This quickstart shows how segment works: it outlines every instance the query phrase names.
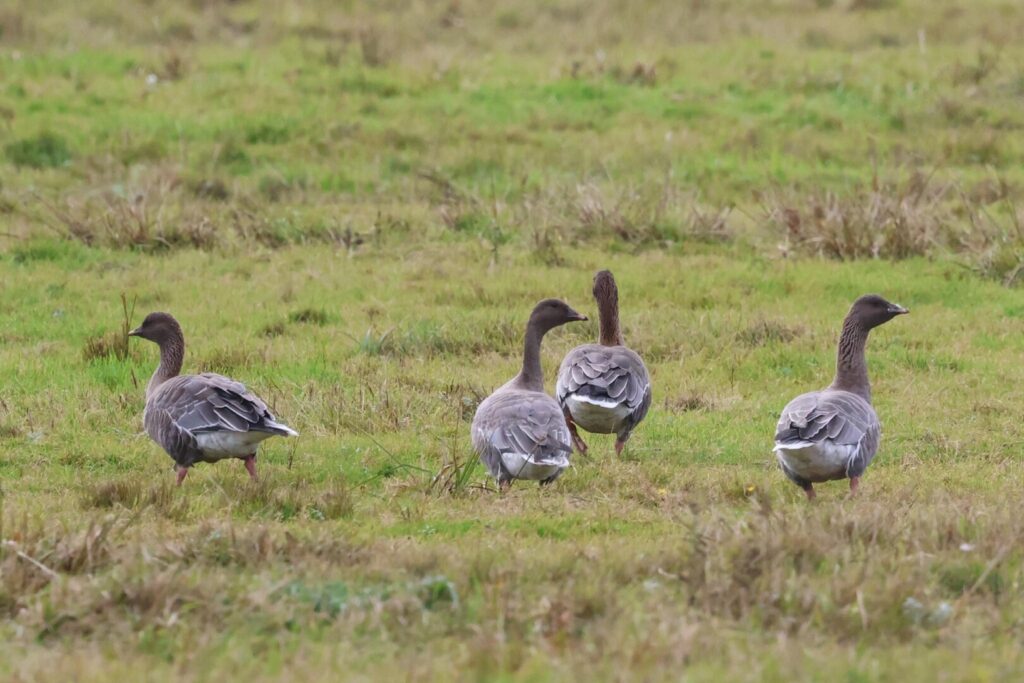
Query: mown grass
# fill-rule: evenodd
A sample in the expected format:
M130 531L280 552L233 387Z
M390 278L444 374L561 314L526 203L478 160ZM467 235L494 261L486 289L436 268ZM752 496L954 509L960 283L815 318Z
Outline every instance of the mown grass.
M0 283L0 675L11 680L207 679L518 680L1011 680L1020 676L1024 528L1014 507L1021 476L1024 402L1020 137L1022 11L998 2L566 3L171 3L60 3L45 14L18 0L0 8ZM619 278L626 340L649 361L656 402L621 460L600 436L553 489L519 486L499 497L472 455L467 429L478 401L516 372L524 318L538 298L560 296L589 314L591 273L607 266ZM223 372L249 383L302 437L267 443L254 485L238 463L196 467L181 490L173 487L170 460L139 431L145 383L157 359L153 345L124 339L125 312L173 311L187 331L186 369ZM884 444L855 501L834 483L811 505L776 471L770 451L776 414L791 396L829 381L839 323L852 298L874 290L913 311L874 333L869 350ZM559 328L544 345L548 382L564 351L597 335L593 322Z

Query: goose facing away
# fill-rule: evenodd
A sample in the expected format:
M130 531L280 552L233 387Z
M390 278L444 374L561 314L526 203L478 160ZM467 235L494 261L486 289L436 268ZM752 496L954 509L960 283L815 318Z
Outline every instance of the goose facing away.
M538 303L532 313L526 328L522 366L519 374L488 397L478 406L472 425L472 441L481 461L498 483L500 489L506 488L516 479L539 481L541 485L550 483L559 477L568 466L572 447L568 430L558 403L545 392L540 356L542 338L551 329L569 322L588 320L565 303L556 299L547 299Z
M243 384L217 374L180 375L185 349L184 337L179 323L170 314L157 312L148 315L140 326L128 334L155 342L160 348L160 363L146 387L146 404L143 420L147 434L169 454L176 464L178 486L182 483L190 467L198 462L213 462L230 458L241 458L252 479L256 479L255 457L259 443L275 435L297 436L297 432L276 420L263 401L247 390Z
M652 397L648 370L639 355L624 345L618 314L618 291L612 272L603 269L594 276L593 293L599 309L600 332L599 343L582 345L571 350L561 363L556 384L556 397L561 406L574 443L581 454L587 453L587 445L579 435L577 425L590 433L616 433L615 451L619 456L634 428L646 417Z
M813 483L849 478L851 493L856 493L860 478L879 448L881 425L872 404L865 353L869 331L897 316L910 312L906 308L889 302L877 295L865 295L855 301L844 321L838 345L836 374L832 384L824 390L801 395L791 401L783 410L776 429L774 451L785 475L803 489L810 500L815 497Z

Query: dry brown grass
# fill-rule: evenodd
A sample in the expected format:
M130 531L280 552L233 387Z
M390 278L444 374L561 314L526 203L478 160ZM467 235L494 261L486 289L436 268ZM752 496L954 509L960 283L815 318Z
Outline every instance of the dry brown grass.
M123 623L124 616L173 632L174 613L187 614L192 627L211 628L229 618L221 595L229 598L234 619L248 615L263 622L300 617L302 605L323 617L350 615L337 623L343 630L381 627L382 607L396 627L430 607L438 594L416 588L376 592L373 583L401 585L406 577L444 576L453 591L478 603L471 614L442 594L455 629L464 618L485 624L500 618L503 637L521 645L547 643L567 655L576 643L622 637L625 615L647 613L652 625L670 616L657 606L668 598L680 607L691 624L751 626L797 638L828 636L842 642L912 642L931 630L943 639L954 638L978 618L1013 600L1011 587L1021 579L1018 545L1024 530L1011 511L937 495L920 496L908 491L903 505L868 501L806 508L778 498L758 483L749 486L746 508L726 513L683 491L654 493L658 515L674 521L646 533L665 534L659 549L636 553L600 535L584 542L562 539L540 541L541 548L565 543L578 546L579 555L483 545L469 553L461 540L399 543L390 554L380 555L387 540L361 546L315 534L301 537L271 526L202 524L177 538L152 539L125 532L138 522L109 515L68 536L63 529L7 521L2 559L6 611L26 610L23 624L40 627L40 637L89 633ZM369 580L370 592L337 588L312 578L337 561ZM307 578L281 594L261 577L268 569L302 565ZM257 490L243 504L287 506L288 490ZM56 581L61 612L45 615L41 590ZM245 567L255 581L228 589L229 574ZM905 549L899 556L880 551L895 546ZM641 641L630 637L619 645L639 647ZM478 506L481 494L472 494L469 505Z
M932 183L925 177L915 175L900 185L882 185L869 189L862 189L843 196L830 193L802 198L801 203L773 198L767 207L769 222L786 238L782 248L784 252L794 250L814 253L841 260L861 258L879 258L898 259L931 253L941 247L948 246L955 230L955 217L950 208L950 200L955 191L951 186Z
M953 253L984 275L1012 284L1024 266L1024 214L1008 196L1004 185L978 187L970 195L955 184L941 184L919 174L900 184L876 184L874 188L857 190L845 195L826 193L801 200L772 197L765 205L769 226L785 240L778 246L784 255L794 252L812 253L834 259L881 258L892 260Z
M90 246L108 246L155 251L184 247L210 249L216 242L214 226L202 207L186 205L181 199L180 179L174 173L158 173L142 179L139 184L126 190L114 190L79 197L69 196L57 201L52 201L41 196L36 197L44 221L57 234Z

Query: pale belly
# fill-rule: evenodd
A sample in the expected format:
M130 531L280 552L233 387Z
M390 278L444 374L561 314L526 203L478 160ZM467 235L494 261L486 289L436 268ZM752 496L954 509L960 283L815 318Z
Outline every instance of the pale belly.
M787 468L800 477L812 482L820 482L845 478L850 460L856 451L856 445L841 445L826 441L821 443L809 444L804 446L776 447L775 452L778 459Z
M568 408L574 422L585 431L604 434L621 432L626 425L631 411L624 403L612 404L602 404L570 394L565 400L565 404Z
M274 435L267 432L248 431L250 432L206 432L195 435L197 444L206 460L213 461L231 458L242 458L255 454L259 443Z
M567 456L562 456L553 460L542 463L537 463L521 453L504 453L501 457L505 468L515 479L534 480L540 481L548 479L562 471L570 464Z

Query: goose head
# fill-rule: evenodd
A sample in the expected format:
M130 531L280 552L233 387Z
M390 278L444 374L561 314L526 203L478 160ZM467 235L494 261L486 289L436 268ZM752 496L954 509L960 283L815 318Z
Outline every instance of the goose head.
M558 326L575 321L587 321L587 317L577 312L565 302L558 299L546 299L539 302L534 308L530 317L529 325L542 332L546 332Z
M908 309L898 304L892 303L877 294L870 294L858 298L852 306L848 317L857 323L862 329L869 330L881 325L897 316L909 313Z
M154 312L146 316L141 325L127 334L142 338L163 346L168 343L181 340L183 336L181 328L176 319L168 313Z
M600 304L617 306L618 300L618 292L616 283L612 273L608 270L601 270L595 274L593 281L593 295L596 301Z

